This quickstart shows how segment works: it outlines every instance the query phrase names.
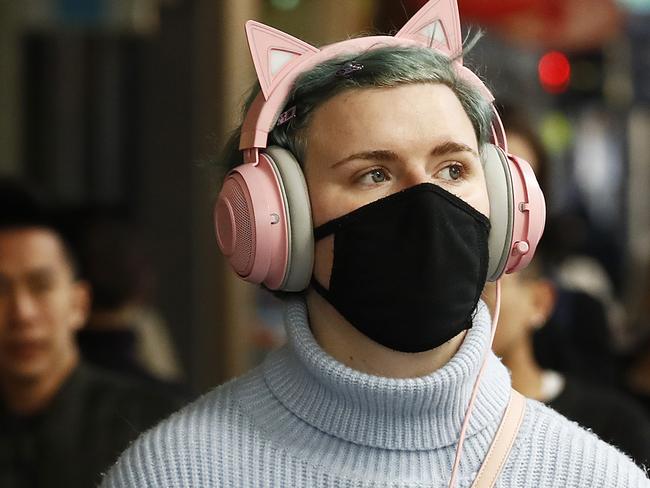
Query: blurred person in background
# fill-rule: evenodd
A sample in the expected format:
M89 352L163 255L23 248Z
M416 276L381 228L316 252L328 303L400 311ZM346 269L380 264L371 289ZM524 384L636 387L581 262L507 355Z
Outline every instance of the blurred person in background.
M60 487L95 487L101 474L132 439L180 405L176 400L152 390L140 383L95 368L81 362L74 334L85 324L91 305L89 285L80 279L75 256L56 219L35 197L13 181L2 178L0 185L0 483L3 488Z
M629 355L626 362L625 384L627 391L635 397L644 405L649 416L650 416L650 265L645 273L645 284L638 312L633 315L637 316L635 326L641 331L639 345Z
M594 292L594 287L598 289L609 286L604 271L584 272L585 267L598 270L598 264L591 260L585 265L570 265L563 268L567 261L576 258L566 220L551 217L533 263L521 273L504 276L500 326L497 330L493 349L511 371L514 387L529 397L542 401L567 417L592 430L603 439L619 447L641 465L650 465L650 420L641 405L624 392L621 361L613 345L614 326L610 325L612 295ZM511 152L527 158L547 195L551 194L550 162L543 144L525 112L512 103L506 103L502 108L502 116ZM493 291L488 285L485 293L486 301L492 303Z
M490 224L498 212L513 208L542 222L544 207L533 176L525 182L531 198L527 213L523 206L491 205L486 174L506 163L528 167L488 144L494 115L491 96L473 73L461 67L462 39L455 0L430 1L393 37L361 37L319 49L271 27L251 21L245 26L261 89L223 159L231 170L216 206L219 244L239 275L285 293L288 344L268 355L260 367L210 392L134 442L107 475L102 487L164 486L293 487L470 486L478 477L497 487L648 487L647 477L626 456L547 407L513 392L507 370L490 350L492 320L480 296L486 280L501 274L506 261L489 257ZM483 467L502 420L515 402L522 406L519 422L505 422L515 429L501 466L488 477ZM507 257L513 252L509 242L495 244ZM534 249L538 237L527 235Z
M588 382L602 384L621 390L622 372L616 337L621 325L621 306L613 297L612 284L603 268L596 260L581 253L577 229L585 226L578 217L561 213L548 215L543 241L544 245L544 264L548 277L554 284L555 300L544 326L535 332L533 341L536 358L542 366L568 374ZM530 163L547 198L553 195L551 163L547 152L527 113L517 104L506 102L501 107L502 118L507 135L509 151L514 154L521 155Z
M166 386L178 386L182 380L182 373L173 342L166 325L156 310L149 305L155 278L147 260L145 248L137 232L117 209L93 208L72 215L77 222L77 228L75 241L83 277L91 286L93 298L87 325L77 333L77 337L83 358L89 362L99 366Z
M615 389L583 381L579 378L542 367L535 358L533 344L533 335L542 328L554 310L556 302L556 292L554 284L544 275L542 255L539 248L535 259L524 271L502 277L501 317L492 348L511 372L513 387L527 397L543 402L566 417L591 430L602 439L616 446L633 458L639 466L650 466L650 418L636 401ZM493 311L495 306L493 285L489 284L484 292L484 298Z

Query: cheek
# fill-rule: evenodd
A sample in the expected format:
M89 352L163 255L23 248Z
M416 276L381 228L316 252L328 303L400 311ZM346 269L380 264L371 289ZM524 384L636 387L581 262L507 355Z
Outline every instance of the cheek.
M315 228L330 220L329 216L331 213L330 205L328 203L328 198L324 195L319 190L309 186L309 195L313 224L314 228Z
M312 165L306 164L304 169L305 175L305 180L307 184L313 224L315 228L340 215L346 212L341 205L336 205L341 203L341 198L337 197L337 193L335 185L323 183L324 178L315 172ZM313 274L315 279L325 288L329 288L329 283L333 262L333 248L334 236L330 235L314 243L314 261Z
M345 214L359 207L362 203L357 202L353 193L342 185L335 181L325 182L316 178L311 178L307 174L306 181L308 188L313 224L315 228L335 218Z
M369 196L367 192L361 192L354 188L349 180L350 176L343 172L337 172L325 167L324 163L310 160L305 165L303 170L308 191L313 222L315 228L333 219L348 213L378 198Z
M487 217L490 217L490 210L489 197L483 168L481 165L477 165L472 176L462 190L466 196L464 199L477 210Z
M328 220L329 209L332 199L331 190L328 190L327 177L329 176L322 166L324 164L313 155L308 155L307 160L304 161L302 169L307 188L313 222L313 226L317 227Z
M484 215L488 217L490 216L490 209L489 198L486 183L482 174L479 180L478 178L472 185L471 192L471 201L468 201L473 207Z
M56 293L49 297L47 301L43 303L43 316L51 329L51 336L59 338L63 338L69 335L76 313L71 296L67 293Z
M484 215L489 218L490 214L490 209L489 198L486 184L482 172L480 174L473 176L468 180L457 186L450 185L448 186L440 185L446 190L463 200L475 209Z

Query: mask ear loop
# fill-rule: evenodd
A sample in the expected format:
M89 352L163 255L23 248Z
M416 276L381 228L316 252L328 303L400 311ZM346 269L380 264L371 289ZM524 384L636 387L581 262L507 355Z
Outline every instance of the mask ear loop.
M461 429L457 446L454 462L448 487L453 488L456 486L456 480L457 470L459 466L464 440L471 415L480 384L487 362L494 338L499 317L500 311L501 289L501 284L500 279L496 281L495 304L496 302L492 323L490 340L488 347L484 353L483 361L480 369L475 381L470 399Z

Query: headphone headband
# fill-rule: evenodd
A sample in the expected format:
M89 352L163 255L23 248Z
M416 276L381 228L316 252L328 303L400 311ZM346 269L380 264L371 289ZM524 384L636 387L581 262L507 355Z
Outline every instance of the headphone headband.
M478 88L489 103L495 99L477 75L462 65L462 43L459 17L456 2L435 0L429 2L416 13L395 36L373 36L350 39L325 46L319 49L281 31L252 20L247 21L245 26L248 42L261 90L246 114L241 130L239 149L244 151L244 162L257 162L259 149L267 148L269 134L288 99L297 77L323 62L345 54L353 54L386 47L423 47L432 49L454 60L453 64L458 76Z
M239 150L255 148L266 148L268 135L274 126L280 113L289 97L295 81L299 76L321 63L341 55L357 53L388 46L418 46L416 42L405 39L399 39L389 36L373 36L344 41L326 46L319 51L310 56L303 55L292 68L290 72L286 73L274 89L268 96L262 90L257 96L248 111L242 125ZM264 28L279 32L272 28L253 21L248 21L246 26L253 25L257 28Z

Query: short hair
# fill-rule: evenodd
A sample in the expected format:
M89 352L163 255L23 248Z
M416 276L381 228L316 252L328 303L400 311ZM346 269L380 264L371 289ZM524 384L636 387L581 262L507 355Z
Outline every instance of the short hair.
M61 242L65 258L70 266L75 279L79 277L79 269L76 255L64 222L60 215L45 203L44 199L25 185L10 177L0 177L0 232L30 228L38 228L49 230L59 238Z
M490 139L493 110L491 104L477 88L459 76L454 67L454 59L432 49L423 47L387 46L355 53L342 55L319 64L298 77L285 104L285 108L296 106L296 116L284 124L275 126L269 134L269 145L278 145L292 152L302 165L306 149L305 130L308 126L314 110L339 93L352 89L365 89L393 87L412 84L443 84L454 92L471 122L481 149ZM242 162L238 147L241 125L233 133L224 150L224 162L227 169L231 169ZM349 62L361 63L364 67L349 76L337 76L337 72ZM246 112L259 91L259 86L252 93L244 107Z
M92 309L94 312L115 310L131 303L146 299L152 285L153 273L140 234L129 218L127 209L116 206L97 205L84 207L74 218L79 223L75 241L83 277L90 283L93 291Z

